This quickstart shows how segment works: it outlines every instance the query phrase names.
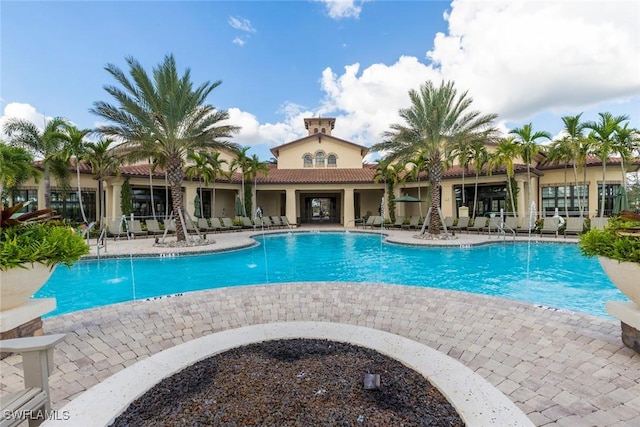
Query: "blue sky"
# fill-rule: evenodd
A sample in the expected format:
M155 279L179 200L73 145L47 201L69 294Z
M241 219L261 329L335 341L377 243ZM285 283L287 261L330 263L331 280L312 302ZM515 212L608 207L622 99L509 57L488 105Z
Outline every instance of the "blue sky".
M532 121L535 128L557 134L562 128L561 116L584 112L584 119L595 119L599 111L630 115L631 125L640 128L640 1L585 1L557 0L552 2L508 0L400 1L117 1L2 1L0 5L1 34L0 123L10 117L22 117L41 124L47 117L62 116L87 129L97 126L98 118L88 112L95 101L112 101L102 87L113 82L103 67L110 62L126 70L125 56L134 56L149 70L172 52L180 69L190 68L194 82L223 81L207 100L217 108L229 110L231 122L243 128L235 140L265 160L272 156L268 149L305 134L302 118L320 115L337 117L335 135L367 146L379 141L381 133L398 120L397 110L408 105L407 91L427 80L454 80L459 91L468 90L477 110L499 114L499 125L506 130Z

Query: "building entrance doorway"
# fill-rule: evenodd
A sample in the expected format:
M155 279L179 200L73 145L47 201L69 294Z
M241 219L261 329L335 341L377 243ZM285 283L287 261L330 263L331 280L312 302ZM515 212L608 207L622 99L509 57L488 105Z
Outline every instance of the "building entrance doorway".
M340 212L338 202L339 198L335 195L305 195L301 197L303 198L301 217L300 219L302 223L313 224L319 224L340 223Z

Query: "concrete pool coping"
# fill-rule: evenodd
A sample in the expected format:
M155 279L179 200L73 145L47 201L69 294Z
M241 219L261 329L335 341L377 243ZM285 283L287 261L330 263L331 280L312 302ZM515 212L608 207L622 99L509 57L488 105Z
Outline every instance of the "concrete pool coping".
M299 321L261 324L223 331L199 338L160 352L117 373L78 396L60 410L69 420L54 420L44 423L44 427L59 425L70 421L85 427L96 427L109 425L136 399L162 380L203 359L240 346L272 340L299 338L322 339L348 343L372 349L397 360L420 373L443 393L468 426L530 426L534 425L524 413L502 393L487 381L456 360L415 341L391 333L354 325L325 322L307 322Z

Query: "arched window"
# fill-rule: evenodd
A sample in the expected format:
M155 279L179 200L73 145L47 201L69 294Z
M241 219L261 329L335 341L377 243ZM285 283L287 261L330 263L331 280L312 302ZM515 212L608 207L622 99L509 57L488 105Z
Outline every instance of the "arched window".
M326 132L326 128L323 127L321 130L321 133L325 134Z
M325 167L325 156L324 152L317 152L316 155L316 162L315 166L318 167Z
M318 128L314 128L314 134L317 134L318 132Z
M331 154L327 157L327 167L337 167L337 158L335 155Z
M303 165L306 169L308 167L313 167L313 163L312 156L309 154L305 154L303 158Z

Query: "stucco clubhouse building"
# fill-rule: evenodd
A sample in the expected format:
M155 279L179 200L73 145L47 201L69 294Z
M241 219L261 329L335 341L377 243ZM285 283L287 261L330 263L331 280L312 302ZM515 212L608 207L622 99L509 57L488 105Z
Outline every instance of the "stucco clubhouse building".
M385 190L385 182L375 182L376 165L363 162L369 148L331 135L337 123L336 118L308 118L303 121L308 134L302 138L284 143L271 149L276 162L270 163L267 175L257 174L253 188L253 207L260 206L265 216L286 215L290 223L302 225L320 222L353 227L357 218L378 213ZM518 217L525 217L531 205L529 193L541 216L552 216L556 208L564 216L566 199L570 215L579 215L579 193L586 194L585 216L593 217L598 212L602 187L602 162L596 157L588 157L586 165L586 180L580 172L578 186L575 182L572 165L550 163L542 153L531 165L531 193L527 176L527 165L516 159L515 172ZM89 220L96 220L98 197L102 198L103 211L107 220L121 217L121 191L125 177L130 181L135 216L143 219L152 217L151 202L157 217L164 218L171 206L170 195L162 169L150 172L150 163L124 165L120 167L120 174L103 179L103 193L98 195L98 183L88 166L80 162L81 188L84 208ZM237 195L241 192L241 175L235 172L230 180L222 177L202 189L202 205L205 217L235 217ZM479 173L477 215L485 215L505 208L507 177L504 168L487 173L486 168ZM419 178L395 186L395 197L406 195L421 198L425 203L397 203L396 216L425 215L428 207L428 179L425 171ZM443 215L457 217L462 203L463 169L455 164L444 172L441 193ZM77 193L73 188L64 198L52 178L51 206L65 218L77 221L81 219ZM622 182L622 169L620 158L610 158L606 165L605 214L611 211L614 199ZM29 181L14 194L10 204L31 199L30 209L44 208L44 185ZM183 189L185 208L193 217L200 181L196 178L185 180ZM472 168L464 172L464 187L466 204L473 213L475 172ZM640 159L636 159L631 165L627 165L627 172L640 170ZM234 154L224 151L220 157L231 163ZM486 148L490 152L494 149L489 143Z

